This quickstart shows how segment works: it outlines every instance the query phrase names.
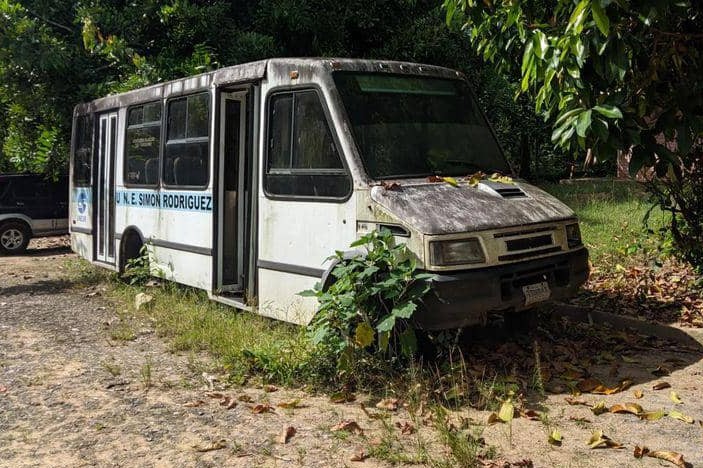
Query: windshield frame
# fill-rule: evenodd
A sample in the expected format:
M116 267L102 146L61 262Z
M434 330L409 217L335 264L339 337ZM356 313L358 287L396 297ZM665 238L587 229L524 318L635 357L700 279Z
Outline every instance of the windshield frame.
M381 175L373 176L369 170L367 159L358 142L355 126L350 118L345 100L336 80L337 75L380 75L392 77L415 78L431 80L440 80L452 82L460 82L467 92L467 96L475 107L476 111L476 116L485 126L488 130L497 150L497 155L505 167L506 172L496 168L477 168L475 172L482 171L499 172L504 175L514 175L514 171L491 123L480 106L475 92L469 82L462 75L457 72L457 77L440 76L433 74L426 74L414 72L405 73L394 71L389 72L385 71L356 69L334 70L331 75L334 92L338 101L338 108L349 128L344 130L350 137L352 146L355 150L366 177L371 181L420 179L437 175L458 177L471 175L471 172L457 172L457 174L438 174L437 172Z

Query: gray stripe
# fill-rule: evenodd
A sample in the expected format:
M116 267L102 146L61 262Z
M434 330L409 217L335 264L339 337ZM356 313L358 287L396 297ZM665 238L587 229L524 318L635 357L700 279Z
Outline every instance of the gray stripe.
M152 244L153 246L160 247L192 253L208 256L212 256L212 249L210 248L201 247L177 243L167 241L158 239L150 239L145 242Z
M86 234L92 234L92 229L79 227L72 226L70 229L71 232Z
M287 264L262 260L258 260L257 266L264 269L306 276L321 278L324 273L324 269L320 269L296 265Z

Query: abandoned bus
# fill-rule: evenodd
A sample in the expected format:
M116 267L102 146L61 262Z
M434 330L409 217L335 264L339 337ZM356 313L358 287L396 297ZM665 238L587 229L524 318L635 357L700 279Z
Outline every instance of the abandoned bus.
M572 295L588 276L588 254L581 241L578 222L572 210L548 194L520 180L501 179L451 185L436 176L464 176L478 172L510 174L510 169L494 134L461 73L441 67L398 62L344 59L280 59L244 64L107 97L76 106L74 113L71 170L70 230L72 250L95 264L120 272L146 246L152 271L167 279L207 291L211 299L274 318L304 324L316 314L316 299L297 295L319 282L329 283L332 264L328 257L374 229L386 228L416 256L419 268L437 274L418 321L427 328L457 327L481 322L489 311L522 311L540 302Z

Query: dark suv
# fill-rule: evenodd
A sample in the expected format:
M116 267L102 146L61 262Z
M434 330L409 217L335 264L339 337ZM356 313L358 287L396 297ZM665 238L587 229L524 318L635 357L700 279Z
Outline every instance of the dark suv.
M62 176L55 182L43 175L31 174L0 174L0 253L9 254L15 254L24 252L31 238L66 234L68 230L68 176Z

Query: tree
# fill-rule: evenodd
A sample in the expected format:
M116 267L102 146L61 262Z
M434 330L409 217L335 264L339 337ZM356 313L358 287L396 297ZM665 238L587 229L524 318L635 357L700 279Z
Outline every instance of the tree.
M703 266L703 3L678 0L444 0L448 21L452 26L461 26L475 50L505 74L518 78L520 91L534 97L536 110L549 120L553 128L551 139L555 145L573 151L587 152L590 159L613 159L620 150L631 151L631 173L644 168L652 170L659 178L647 185L660 206L671 214L671 230L675 244L686 260L699 267Z

